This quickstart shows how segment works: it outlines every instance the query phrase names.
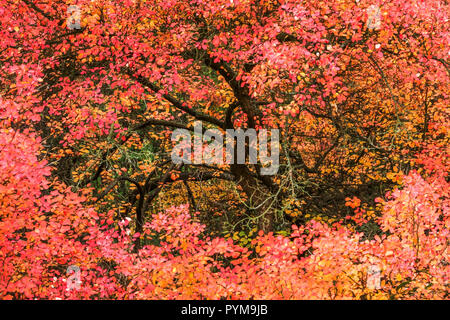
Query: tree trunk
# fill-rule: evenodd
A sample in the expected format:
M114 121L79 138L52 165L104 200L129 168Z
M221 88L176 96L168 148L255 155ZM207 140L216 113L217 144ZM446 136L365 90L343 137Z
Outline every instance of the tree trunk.
M237 179L237 182L241 187L247 196L249 200L250 207L253 212L253 217L257 218L258 227L265 232L269 232L274 230L275 216L275 206L274 199L271 195L272 193L266 185L265 185L250 172L246 165L240 164L235 164L231 166L231 171Z

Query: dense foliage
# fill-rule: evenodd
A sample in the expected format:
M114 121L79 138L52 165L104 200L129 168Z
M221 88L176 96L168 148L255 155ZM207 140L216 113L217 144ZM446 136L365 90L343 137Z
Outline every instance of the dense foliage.
M449 55L448 2L437 0L395 0L387 2L368 0L124 0L68 1L0 0L0 240L0 298L5 299L365 299L448 299L449 295L449 129L448 88L450 72ZM276 175L260 175L261 163L210 163L174 164L171 159L173 129L193 131L196 120L208 129L278 129L280 133L280 166ZM80 285L75 289L68 287L70 265L80 267ZM369 274L372 267L380 268L380 286L372 287ZM207 143L192 151L201 153ZM76 5L75 15L68 5Z

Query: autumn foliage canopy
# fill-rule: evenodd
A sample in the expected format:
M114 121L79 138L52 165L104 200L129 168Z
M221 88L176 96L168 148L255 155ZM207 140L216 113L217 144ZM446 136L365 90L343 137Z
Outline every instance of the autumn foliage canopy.
M450 219L449 184L449 4L441 0L113 0L0 0L0 299L448 299L450 267L448 252ZM199 120L205 129L278 129L280 134L279 168L275 175L260 175L261 163L172 163L172 132L179 128L191 133ZM193 149L192 155L208 148L207 141ZM75 266L79 271L75 288L71 271Z

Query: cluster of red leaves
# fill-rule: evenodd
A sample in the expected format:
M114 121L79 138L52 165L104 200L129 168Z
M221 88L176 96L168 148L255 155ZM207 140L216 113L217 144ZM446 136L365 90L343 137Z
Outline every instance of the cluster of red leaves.
M435 174L425 180L416 172L404 177L404 187L393 192L383 204L383 215L380 219L380 227L386 234L369 239L338 224L332 227L314 221L300 228L294 226L290 236L260 233L250 247L243 247L223 238L210 238L203 235L204 227L192 218L186 206L174 207L153 217L145 226L143 234L131 235L127 220L114 222L105 215L83 206L84 197L73 193L61 183L48 181L49 167L37 158L40 140L31 132L21 132L3 128L0 132L0 258L1 262L0 283L0 298L49 298L192 299L207 298L252 299L407 298L445 298L448 294L448 276L449 272L447 251L449 218L448 183L443 175ZM67 290L66 271L69 265L80 266L82 284L78 290ZM382 270L381 289L375 290L367 287L367 269L375 264ZM133 251L134 237L146 238L148 244L137 252Z
M343 46L365 61L383 60L387 78L396 80L396 84L416 85L421 77L440 87L449 70L441 67L448 55L445 7L438 1L391 1L383 8L383 28L377 36L363 41L366 10L351 1L311 2L307 8L303 4L287 1L271 13L272 1L264 1L268 17L258 24L259 17L252 9L253 1L146 1L140 10L124 10L135 5L132 1L103 1L109 13L101 18L87 0L77 2L85 10L87 35L75 32L67 39L60 40L68 32L53 16L68 9L64 1L40 2L38 12L18 2L9 2L0 8L1 17L2 87L8 87L10 100L0 100L0 298L35 299L45 298L54 299L80 298L87 299L314 299L448 298L449 263L447 250L449 234L448 165L446 147L429 144L416 161L425 168L424 178L415 171L402 178L403 186L389 194L386 201L382 200L383 214L379 221L380 235L372 237L352 230L341 224L329 225L313 221L302 227L293 227L289 236L260 233L247 248L220 237L210 238L204 234L204 227L192 218L186 206L174 207L152 217L142 234L133 234L127 220L114 222L112 212L96 212L86 204L86 197L75 193L60 181L50 179L51 167L40 158L41 138L31 128L30 122L38 122L45 107L50 115L63 115L62 126L68 131L62 142L66 145L83 138L96 129L106 136L113 125L118 139L123 129L115 127L119 111L127 114L131 98L142 97L144 90L128 77L129 73L160 82L164 90L157 90L157 98L177 87L179 92L189 95L191 104L211 100L212 92L221 91L224 106L229 103L226 91L203 79L192 83L193 61L182 59L183 48L192 48L209 53L216 63L225 62L239 66L245 63L265 62L251 74L239 73L236 78L242 87L247 86L251 96L270 97L273 92L283 93L290 86L296 95L294 105L311 104L320 115L325 107L325 99L317 94L317 84L324 86L325 95L340 103L347 99L347 91L338 72L348 61L337 61L337 56L349 56L340 45L331 46L327 37L354 44ZM34 94L35 88L53 82L51 68L65 71L61 61L76 53L73 61L80 70L80 79L71 80L64 72L56 77L54 87L60 90L42 103ZM204 18L206 24L218 30L212 39L197 38L197 21L191 22L193 13ZM67 268L74 265L80 267L82 284L79 289L67 290ZM264 112L268 114L297 114L299 110L279 107L284 98L279 94ZM373 289L367 286L368 269L374 264L381 269L381 289ZM307 50L276 38L285 32L311 48ZM407 46L404 55L418 60L410 66L399 55L398 46ZM111 97L105 97L100 89L105 84L118 91ZM107 102L106 110L89 109L85 106ZM146 244L136 252L133 245L137 236ZM361 201L354 197L347 204L357 211ZM255 22L251 29L241 23L245 18ZM436 125L446 134L446 119ZM227 39L226 28L230 28L236 36ZM341 33L334 26L347 26ZM438 131L430 122L429 131ZM316 85L308 82L317 78ZM125 76L122 70L131 69ZM373 1L360 1L368 5Z

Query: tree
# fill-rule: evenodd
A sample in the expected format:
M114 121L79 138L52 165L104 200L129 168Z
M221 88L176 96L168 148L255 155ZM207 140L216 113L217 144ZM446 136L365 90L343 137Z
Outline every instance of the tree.
M62 284L51 284L49 269L58 268L58 280L69 262L41 255L66 255L85 267L89 284L80 297L176 298L263 297L368 297L362 274L370 261L354 262L369 253L382 260L383 271L398 267L402 281L386 277L390 294L396 297L445 297L445 288L436 283L443 280L447 264L434 260L424 274L422 262L445 254L448 153L448 57L447 2L438 0L379 3L375 1L334 0L330 1L225 0L211 1L80 0L70 11L65 1L4 0L1 7L0 86L1 171L2 245L5 263L2 293L14 297L61 297ZM204 129L280 129L280 167L276 175L260 175L261 159L255 164L174 164L170 159L172 131L179 128L192 132L196 121L201 121ZM281 278L265 293L255 285L257 275L265 286L276 273ZM391 218L394 213L416 232L413 237ZM374 201L398 188L382 207ZM393 261L383 250L387 245L398 251ZM293 244L299 247L282 253L273 248ZM183 252L180 257L162 258L172 250ZM144 278L134 265L150 269ZM174 270L162 282L155 280L168 270ZM330 274L320 282L313 282L322 273ZM342 240L342 245L331 246L334 237ZM192 272L200 272L205 278L191 277ZM300 284L296 279L300 276L310 280ZM251 253L261 255L258 259L249 258ZM193 150L199 154L206 144ZM173 236L163 235L168 230L175 232ZM418 224L418 217L430 225ZM324 264L315 267L314 258ZM292 287L280 287L284 280ZM185 244L181 235L192 240ZM98 291L100 282L107 289ZM407 192L417 194L416 201ZM21 250L25 255L13 258ZM37 289L44 282L45 291ZM42 261L27 265L26 261Z

